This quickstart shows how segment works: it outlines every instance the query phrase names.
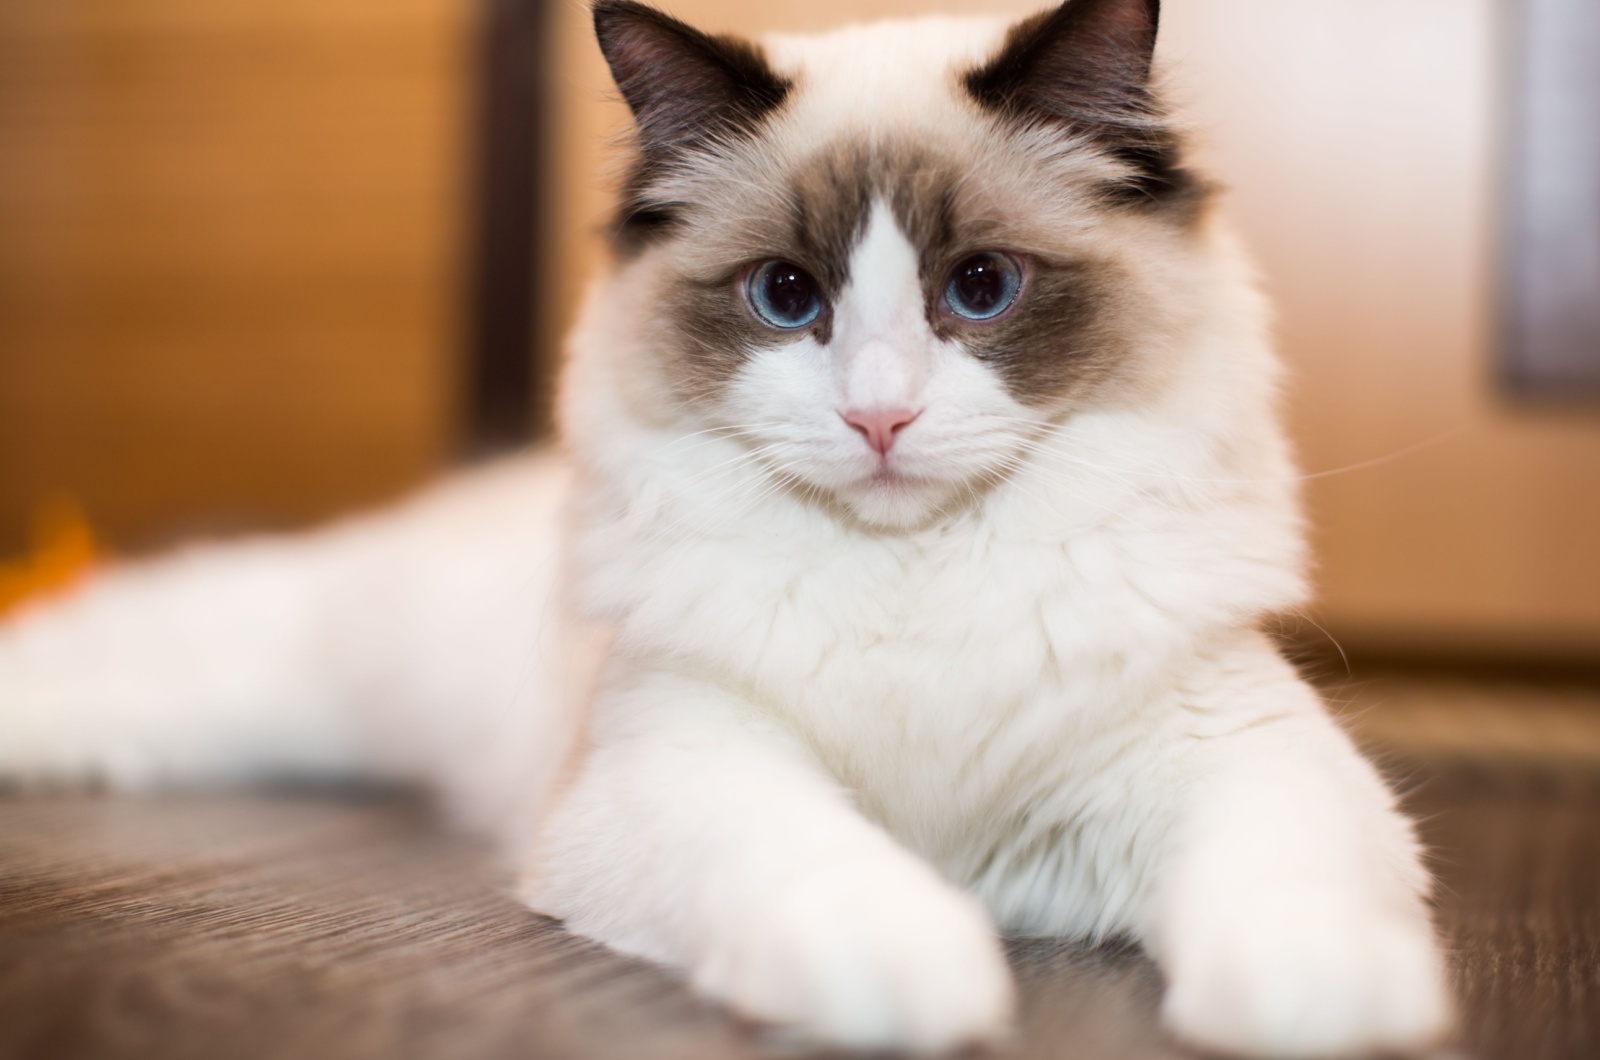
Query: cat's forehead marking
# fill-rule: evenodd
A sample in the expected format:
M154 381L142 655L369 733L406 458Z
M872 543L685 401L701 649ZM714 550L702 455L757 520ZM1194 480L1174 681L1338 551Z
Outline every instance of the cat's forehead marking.
M928 255L942 256L953 238L952 205L959 174L924 152L847 138L819 152L789 175L787 199L791 210L780 222L788 228L761 236L775 247L793 246L802 264L815 271L830 292L842 290L852 278L853 258L879 210L926 268Z
M835 335L850 341L877 339L901 340L923 323L923 286L920 279L919 255L889 205L882 198L874 199L861 237L850 256L850 281L839 297Z

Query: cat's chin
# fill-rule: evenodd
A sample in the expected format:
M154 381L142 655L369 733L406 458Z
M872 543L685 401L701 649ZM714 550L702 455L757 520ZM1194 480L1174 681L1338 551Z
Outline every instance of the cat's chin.
M837 497L857 520L875 529L891 531L906 531L920 528L941 515L955 491L955 486L943 483L899 477L874 477L836 492Z

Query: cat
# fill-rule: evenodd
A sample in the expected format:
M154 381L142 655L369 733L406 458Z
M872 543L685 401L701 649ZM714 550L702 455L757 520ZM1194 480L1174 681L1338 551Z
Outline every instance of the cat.
M1313 1056L1426 1046L1448 1031L1452 1007L1426 901L1430 884L1410 822L1260 626L1307 598L1296 477L1276 416L1278 371L1252 275L1150 80L1158 0L1072 0L1022 21L932 18L751 42L708 35L633 0L598 0L592 10L601 48L636 121L636 146L610 234L614 258L583 306L562 381L562 445L470 472L396 508L305 535L205 547L108 571L68 597L32 607L0 631L0 772L19 781L96 777L115 787L216 784L307 772L427 779L461 823L497 835L529 906L617 949L674 967L736 1012L824 1044L931 1051L1004 1038L1016 1003L998 932L1137 940L1166 978L1162 1018L1181 1040L1236 1054Z

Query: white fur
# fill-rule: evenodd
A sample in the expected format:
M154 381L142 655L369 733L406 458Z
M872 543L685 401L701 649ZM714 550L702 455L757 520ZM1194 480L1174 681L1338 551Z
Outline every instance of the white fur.
M1247 266L1215 225L1184 256L1153 249L1149 260L1197 293L1159 338L1162 373L1138 400L1054 419L1017 403L990 372L926 326L911 246L881 206L857 249L830 351L809 340L753 354L712 418L668 399L645 337L655 264L649 253L600 280L573 341L563 408L568 457L534 456L469 476L396 510L300 539L221 547L109 573L72 598L28 611L0 634L0 770L19 777L103 776L121 783L208 783L288 770L365 771L432 780L466 823L495 831L520 866L529 904L621 949L685 969L700 989L823 1042L932 1049L1002 1036L1013 1012L1012 987L994 930L1141 939L1170 980L1163 1015L1177 1034L1215 1049L1303 1056L1427 1044L1449 1020L1415 840L1385 788L1255 626L1264 615L1302 602L1302 543L1291 466L1273 414L1275 367ZM774 42L773 57L801 78L788 136L817 144L842 123L945 132L973 119L951 94L949 70L994 46L999 24L936 21ZM907 403L922 410L883 462L838 414L850 402ZM879 105L864 108L860 71L871 71Z

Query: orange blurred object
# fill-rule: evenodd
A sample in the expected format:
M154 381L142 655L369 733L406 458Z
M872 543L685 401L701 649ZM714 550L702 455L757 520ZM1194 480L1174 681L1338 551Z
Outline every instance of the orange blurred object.
M13 610L27 600L66 589L86 575L102 559L102 553L80 504L71 498L57 497L39 504L33 514L31 551L20 558L0 563L0 617Z

